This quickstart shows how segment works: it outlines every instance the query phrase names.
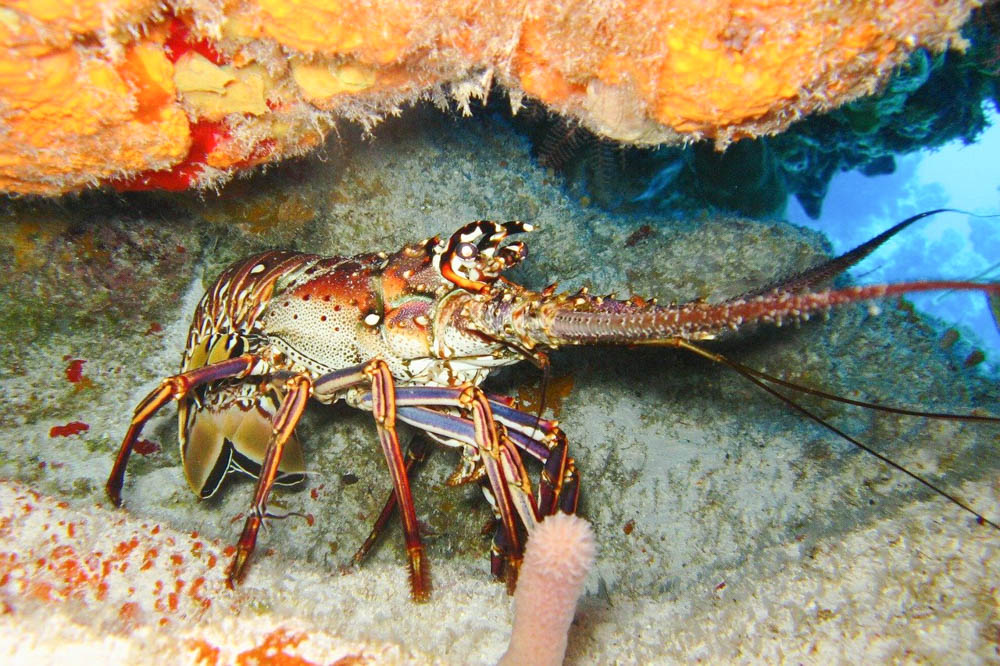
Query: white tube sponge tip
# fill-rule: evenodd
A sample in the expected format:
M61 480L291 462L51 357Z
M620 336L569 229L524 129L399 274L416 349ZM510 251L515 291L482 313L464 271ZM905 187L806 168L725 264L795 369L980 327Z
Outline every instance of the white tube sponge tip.
M512 635L508 649L500 662L500 666L539 665L557 666L562 663L566 650L568 633L587 574L595 561L596 547L594 535L589 522L577 516L559 513L545 518L529 535L514 598L514 619Z

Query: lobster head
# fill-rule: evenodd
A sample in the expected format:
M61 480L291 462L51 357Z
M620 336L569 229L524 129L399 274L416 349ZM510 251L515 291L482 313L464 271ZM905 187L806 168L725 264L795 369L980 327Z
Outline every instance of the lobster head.
M444 278L458 287L476 293L483 293L498 279L503 271L519 263L526 255L525 243L517 241L501 246L502 242L510 235L535 230L531 224L518 221L499 223L491 221L474 221L460 228L446 241L440 241L434 246L432 263Z

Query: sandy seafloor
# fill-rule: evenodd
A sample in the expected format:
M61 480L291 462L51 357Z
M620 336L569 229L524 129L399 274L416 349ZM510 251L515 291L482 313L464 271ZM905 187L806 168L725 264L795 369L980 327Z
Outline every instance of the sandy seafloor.
M476 487L448 488L442 483L456 462L453 452L437 452L413 482L435 584L430 603L410 602L400 528L394 524L369 562L344 576L341 572L380 508L389 485L370 416L341 407L312 407L300 432L312 474L302 491L277 491L272 507L313 516L276 521L263 534L246 582L234 592L224 587L225 548L236 541L253 485L239 479L210 501L196 502L179 469L173 407L147 426L150 454L135 456L126 484L124 510L110 509L102 488L134 404L177 367L191 312L204 286L228 261L274 245L333 255L395 249L409 240L449 232L471 219L526 219L543 228L529 237L529 259L511 278L537 288L559 279L561 286L656 296L663 302L736 295L821 260L823 238L786 224L710 218L679 222L640 216L618 217L567 196L558 176L536 165L526 142L499 117L461 119L419 109L376 128L374 140L358 141L349 130L317 154L203 195L82 196L53 203L11 200L0 214L0 250L11 269L0 278L5 306L0 323L0 651L1 662L222 663L297 657L315 663L493 663L503 653L511 623L511 600L488 573L488 508ZM600 552L571 634L568 663L981 663L1000 662L1000 534L796 414L726 369L666 349L580 349L553 356L554 396L585 485L580 512L594 523ZM896 302L851 308L800 326L743 332L711 347L753 367L848 396L934 410L999 412L997 382L963 366L964 340L946 350L937 330ZM998 520L1000 516L1000 427L893 416L806 399L820 414ZM488 388L529 396L541 373L526 364L499 373ZM86 432L58 438L49 431L74 421L88 424ZM84 360L80 381L69 381L73 360Z

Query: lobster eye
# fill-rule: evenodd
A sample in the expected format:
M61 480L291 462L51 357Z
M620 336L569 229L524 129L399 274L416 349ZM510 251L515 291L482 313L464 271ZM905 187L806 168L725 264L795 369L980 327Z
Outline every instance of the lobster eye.
M502 271L518 263L524 256L524 243L512 243L505 247L500 244L510 234L533 230L531 225L515 221L504 223L485 221L476 221L463 226L454 233L448 241L435 245L433 261L443 277L458 287L475 292L481 292L498 279Z
M475 244L467 242L459 243L455 249L456 256L466 261L474 259L479 253L479 249Z

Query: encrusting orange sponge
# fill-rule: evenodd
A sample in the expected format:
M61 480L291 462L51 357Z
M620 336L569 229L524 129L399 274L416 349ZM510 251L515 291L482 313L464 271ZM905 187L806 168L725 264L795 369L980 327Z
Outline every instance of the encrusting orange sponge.
M549 3L542 0L510 0L474 5L458 0L340 0L78 0L0 0L0 191L53 195L103 183L123 189L209 187L241 168L301 153L320 143L338 118L370 126L402 104L422 98L451 99L466 113L470 99L484 97L495 83L507 89L516 110L526 95L574 117L599 134L628 143L653 144L712 137L720 146L742 137L777 132L802 115L831 108L872 91L916 48L942 49L964 46L957 30L978 3L973 0L844 0L638 0Z

